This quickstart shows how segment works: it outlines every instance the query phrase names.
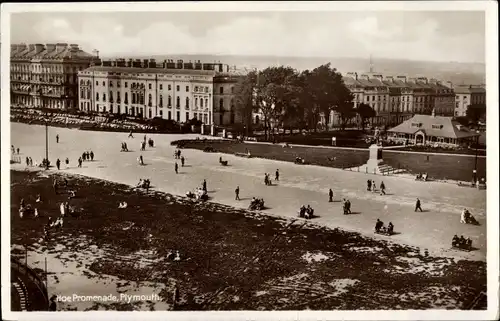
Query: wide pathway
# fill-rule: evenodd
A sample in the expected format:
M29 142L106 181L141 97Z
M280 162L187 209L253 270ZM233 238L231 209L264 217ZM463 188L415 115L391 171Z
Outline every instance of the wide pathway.
M422 247L433 253L464 258L485 260L486 250L486 191L435 182L419 182L399 177L383 177L316 166L304 165L261 159L249 159L215 153L207 153L197 150L181 150L186 159L187 167L181 168L179 174L175 175L173 153L176 146L170 146L170 141L197 135L150 135L155 141L156 147L139 153L139 147L144 135L138 134L132 139L127 138L128 134L84 131L55 128L49 128L49 157L53 163L58 157L62 161L68 156L70 160L70 168L63 171L85 175L131 185L135 185L140 178L150 178L154 189L182 195L200 185L203 179L207 180L209 193L213 201L239 207L247 207L252 196L263 197L268 207L266 213L294 218L301 204L310 204L320 217L311 222L361 232L368 235ZM30 156L39 162L45 153L45 138L44 127L12 123L12 144L21 148L21 157ZM450 250L449 245L454 233L471 238L478 250L470 253ZM372 231L377 217L387 223L391 220L399 234L389 237L375 236ZM381 178L386 185L388 195L380 195L366 191L366 179L374 179L379 187ZM460 212L466 206L478 219L480 226L459 224ZM84 150L91 150L96 154L95 162L85 162L82 168L77 168L77 159ZM273 179L276 168L280 170L280 181L271 186L264 186L264 173L270 173ZM353 215L342 215L340 199L345 197L351 199ZM414 212L414 205L417 197L421 199L424 212ZM336 202L328 203L328 188L334 189ZM131 152L120 152L121 141L126 141ZM234 190L239 184L241 201L234 201ZM231 165L223 168L218 162L221 155ZM137 166L137 158L142 153L146 166ZM58 132L61 142L56 145L55 136ZM23 168L25 164L14 167Z

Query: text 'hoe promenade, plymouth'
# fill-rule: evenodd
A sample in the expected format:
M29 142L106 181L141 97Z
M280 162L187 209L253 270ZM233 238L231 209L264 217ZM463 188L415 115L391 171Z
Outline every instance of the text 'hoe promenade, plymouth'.
M262 13L214 12L60 13L12 14L10 53L10 192L11 310L16 311L80 311L103 310L125 311L292 310L487 310L486 254L487 250L486 217L486 87L484 53L484 12L404 12L405 24L396 12L341 13L311 13ZM462 35L478 46L464 46L451 39ZM243 36L262 41L246 46ZM166 32L166 25L176 26L176 32Z

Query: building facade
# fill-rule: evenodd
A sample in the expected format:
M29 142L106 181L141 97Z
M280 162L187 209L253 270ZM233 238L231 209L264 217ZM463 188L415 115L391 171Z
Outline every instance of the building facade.
M56 43L58 44L12 44L10 54L10 77L11 105L38 108L44 107L54 109L72 109L77 107L78 99L78 71L85 69L98 60L98 58L81 50L77 44Z
M154 60L132 61L126 62L122 59L109 63L105 62L100 66L94 66L79 72L79 109L83 111L116 114L123 114L151 119L156 117L183 122L195 118L206 124L212 124L213 114L213 79L216 73L214 65L207 65L199 63L181 63L182 65L168 61L158 64Z
M464 85L461 85L453 87L455 99L454 114L457 117L466 116L467 109L469 105L475 105L484 106L486 113L486 90L484 86Z
M213 99L214 109L214 124L223 126L226 125L242 124L244 121L243 111L239 108L236 102L236 98L235 89L238 83L244 76L244 74L240 72L233 71L225 73L218 73L213 80L213 86L214 90L213 93L214 101Z

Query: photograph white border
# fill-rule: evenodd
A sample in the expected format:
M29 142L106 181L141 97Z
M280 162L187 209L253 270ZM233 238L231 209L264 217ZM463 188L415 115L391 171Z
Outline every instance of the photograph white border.
M1 8L1 111L1 175L2 271L2 315L4 319L15 320L35 319L40 320L87 320L91 318L97 320L111 319L128 320L261 320L414 320L499 320L499 221L498 188L499 179L498 166L498 114L499 110L498 83L498 4L493 1L447 1L383 2L347 1L345 2L180 2L160 3L156 2L74 3L2 3ZM178 11L327 11L484 11L486 20L486 74L487 96L487 139L489 143L487 162L487 246L488 310L483 311L427 310L355 311L308 311L260 312L250 311L218 312L209 311L203 312L112 312L93 311L89 312L10 312L10 140L10 85L9 81L10 59L10 14L28 12L118 12Z

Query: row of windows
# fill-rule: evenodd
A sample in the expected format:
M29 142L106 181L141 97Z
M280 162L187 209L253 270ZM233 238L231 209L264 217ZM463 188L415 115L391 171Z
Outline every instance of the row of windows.
M44 65L36 64L26 65L22 65L12 64L10 70L13 72L22 72L57 73L61 73L65 71L68 73L74 72L75 74L78 70L82 70L83 68L82 66L78 67L68 67L64 68L64 66L60 65Z
M194 89L195 92L203 92L208 93L209 91L209 87L203 87L195 86ZM132 83L130 88L144 88L143 84L136 83ZM85 82L84 80L81 80L80 83L81 86L87 85L91 85L89 81ZM189 92L190 88L189 86L185 86L185 92ZM113 81L109 81L109 87L113 87ZM124 87L128 89L128 82L124 82ZM163 84L159 84L159 89L163 91ZM180 91L180 85L176 85L176 91ZM152 90L152 85L151 82L148 86L149 90ZM172 90L172 86L168 83L168 90ZM117 87L120 88L121 84L120 82L117 82ZM106 86L105 81L102 81L102 86ZM96 86L99 86L99 82L97 80L96 82Z
M144 104L144 95L140 94L132 93L132 97L131 104ZM208 107L208 99L201 99L195 98L195 107L198 107L198 103L200 108ZM80 92L80 98L85 99L85 97L90 100L90 90L85 93L82 89ZM190 100L188 96L185 99L185 107L189 108L190 104ZM148 106L152 106L152 96L150 93L148 96ZM162 107L163 105L163 95L159 95L159 106ZM168 102L167 106L172 106L172 96L168 95ZM180 98L178 95L176 98L176 106L180 108ZM114 102L113 96L113 92L110 91L109 102ZM128 93L125 93L124 102L126 104L128 104ZM121 101L120 93L118 91L117 96L117 103L120 103ZM106 95L105 92L102 96L102 101L106 103ZM96 101L100 101L100 97L99 93L96 93Z

